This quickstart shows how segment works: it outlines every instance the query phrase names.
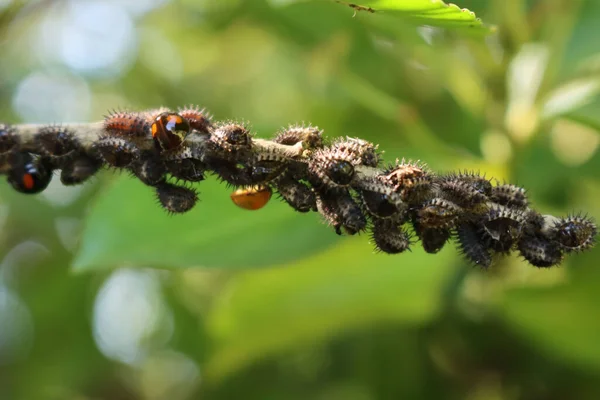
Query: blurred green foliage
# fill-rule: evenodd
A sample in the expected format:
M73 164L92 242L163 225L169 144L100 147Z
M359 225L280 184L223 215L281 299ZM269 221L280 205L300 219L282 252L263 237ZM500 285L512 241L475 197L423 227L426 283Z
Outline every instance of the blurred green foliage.
M593 310L600 306L600 249L568 258L562 267L539 271L513 256L501 260L487 273L468 266L450 245L434 257L415 247L411 253L394 256L374 253L366 237L339 238L315 216L299 215L275 199L264 209L251 214L233 207L228 190L214 181L200 183L201 201L190 214L169 218L152 200L152 191L128 177L106 173L81 189L52 185L46 194L28 198L0 185L0 399L389 399L595 399L600 398L600 321ZM596 38L600 4L593 0L461 0L459 5L477 13L484 25L470 13L432 1L372 0L360 4L380 11L373 13L330 1L236 0L204 1L61 1L0 1L0 120L13 123L25 121L99 120L108 109L120 107L139 109L195 103L207 107L216 119L248 120L259 137L268 137L285 125L305 121L320 126L329 137L356 136L378 143L388 161L404 157L426 161L436 172L471 168L525 186L536 209L561 216L578 209L600 216L600 132L600 43Z

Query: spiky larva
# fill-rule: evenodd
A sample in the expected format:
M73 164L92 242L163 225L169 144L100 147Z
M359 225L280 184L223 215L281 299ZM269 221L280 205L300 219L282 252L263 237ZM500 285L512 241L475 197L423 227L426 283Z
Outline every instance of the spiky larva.
M415 232L420 240L424 250L428 253L434 254L440 251L451 237L451 233L450 229L444 228L430 228L421 225L418 220L413 220L413 225Z
M377 250L390 254L397 254L409 250L411 244L410 235L407 231L401 228L397 222L392 219L387 219L383 220L379 219L374 221L371 236Z
M389 185L395 193L399 194L401 199L405 202L411 205L416 205L421 203L429 197L433 188L432 183L433 176L429 172L424 165L418 162L414 162L402 160L400 163L397 159L396 165L388 167L384 172L380 179Z
M154 186L165 181L166 167L164 162L154 152L150 151L150 152L143 153L139 160L132 165L131 169L135 176L146 185Z
M218 158L224 160L236 162L251 160L253 156L251 153L252 145L251 135L247 128L242 125L234 123L225 123L216 127L210 138L212 145L210 151Z
M354 165L362 165L372 167L377 167L380 161L380 156L378 152L378 147L367 141L361 139L348 137L336 141L329 147L332 157L345 160L350 162Z
M559 245L546 238L537 236L523 236L519 241L517 246L520 253L523 258L533 265L537 267L545 268L557 265L563 261L563 255Z
M448 200L439 198L435 198L428 201L417 211L417 216L420 226L425 228L452 229L461 215L463 211L460 207Z
M497 206L488 210L481 221L482 225L481 237L489 248L497 252L509 252L517 242L522 233L522 231L526 218L525 214L519 210L515 210L502 206Z
M348 191L344 192L327 192L319 193L317 197L317 209L329 224L334 226L335 230L338 235L342 235L342 228L347 234L352 235L364 230L367 224L366 218L363 214L358 205L352 198Z
M316 196L312 188L303 183L296 180L288 174L274 180L273 185L283 199L297 211L303 213L317 210L316 200Z
M526 209L528 205L528 201L525 189L515 185L511 184L503 184L492 187L490 196L490 200L501 205L508 206L515 208L522 209Z
M94 146L104 161L109 165L116 168L123 168L128 166L138 158L140 153L138 148L130 142L122 138L106 136L97 141Z
M104 126L105 130L108 134L129 137L145 137L150 135L150 126L153 121L149 121L145 115L142 115L128 111L114 110L104 117Z
M166 182L162 182L156 186L157 199L162 207L169 213L174 214L184 213L192 209L198 199L197 192L190 188L176 185Z
M78 142L73 133L66 129L59 126L50 126L42 128L35 136L34 141L35 145L40 154L50 158L57 163L62 163L64 160L75 157L80 151L80 147Z
M481 205L486 202L491 194L492 186L488 180L473 172L462 172L464 173L450 174L439 178L437 183L445 197L462 207L467 208L473 208Z
M471 223L464 223L459 225L456 231L459 247L459 249L468 261L483 268L487 269L492 264L492 258L489 250L481 240L477 227Z
M334 155L329 148L315 151L309 162L308 167L311 183L318 188L324 187L328 189L345 188L349 186L355 174L354 164L351 159L347 159L341 158L341 155Z
M208 134L212 131L213 127L209 115L205 109L195 105L189 105L179 109L178 114L187 120L191 128L196 131L200 133Z
M389 201L389 196L381 193L365 190L359 192L361 197L362 203L369 214L380 219L386 219L391 218L403 210L396 206L396 205Z
M300 142L302 142L304 148L312 150L323 147L322 132L318 127L308 126L293 125L279 132L274 139L274 142L286 145L294 145Z
M552 230L551 239L560 245L564 252L578 252L586 250L592 247L595 243L595 239L597 232L597 228L592 219L585 216L578 215L559 219L554 225Z

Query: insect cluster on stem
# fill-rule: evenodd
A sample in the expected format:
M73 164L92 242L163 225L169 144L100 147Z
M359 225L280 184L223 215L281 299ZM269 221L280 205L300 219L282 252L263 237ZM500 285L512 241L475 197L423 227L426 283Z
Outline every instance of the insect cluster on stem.
M591 218L579 214L560 218L541 214L531 208L524 189L511 184L500 184L469 170L436 175L422 163L402 160L382 168L378 146L361 139L346 137L327 142L318 127L297 125L282 129L271 141L254 138L246 125L231 121L213 122L204 109L189 105L174 112L165 108L141 112L113 111L106 116L102 126L92 131L92 140L82 140L82 130L74 125L33 127L0 125L0 170L14 189L23 193L39 193L48 186L55 170L60 170L60 180L65 185L80 185L103 167L127 171L154 190L159 204L170 214L184 213L195 207L198 197L194 184L205 179L206 174L214 175L233 189L231 200L242 209L255 210L262 208L274 193L299 213L318 212L337 234L353 235L368 231L377 250L390 254L405 252L419 240L426 253L437 253L450 241L455 241L460 251L470 262L483 268L489 267L496 256L516 251L531 264L538 267L548 267L560 264L565 255L586 250L594 246L597 229ZM28 129L34 134L21 134Z

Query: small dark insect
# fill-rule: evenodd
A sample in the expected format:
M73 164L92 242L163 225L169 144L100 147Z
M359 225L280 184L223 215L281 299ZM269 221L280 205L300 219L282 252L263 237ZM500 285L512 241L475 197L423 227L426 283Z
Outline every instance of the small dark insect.
M190 132L190 125L187 120L178 114L170 112L164 112L157 116L151 126L151 133L157 150L162 151L175 149L181 145Z
M231 198L235 205L246 210L257 210L263 208L269 201L272 195L272 191L270 187L266 186L262 186L255 186L242 188L235 191L231 194Z
M34 159L30 153L22 152L15 155L7 179L13 188L19 192L27 194L35 194L44 190L49 184L52 178L52 169L48 160L44 158L40 157Z
M372 8L367 6L363 6L351 3L347 3L337 0L336 1L337 3L344 4L353 9L354 9L354 12L353 17L355 17L357 12L362 11L368 12L371 13L375 13L376 11Z

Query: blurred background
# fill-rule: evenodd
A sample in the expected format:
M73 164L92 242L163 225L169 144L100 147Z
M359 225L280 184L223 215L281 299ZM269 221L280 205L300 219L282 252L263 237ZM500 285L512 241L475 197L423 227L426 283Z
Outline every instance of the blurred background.
M600 267L600 249L567 258L562 267L538 270L515 256L499 260L490 271L481 271L464 261L450 242L438 255L427 255L416 244L410 253L392 256L375 253L367 235L340 238L315 215L300 215L276 199L259 212L247 212L232 205L228 190L211 178L199 185L201 202L187 215L168 217L156 203L151 190L128 176L106 171L82 187L61 187L57 178L41 196L22 196L0 182L0 399L400 399L600 399ZM437 172L469 168L526 187L533 205L542 212L562 216L581 210L600 217L600 97L599 2L592 0L456 0L496 30L429 27L427 18L359 12L331 1L255 0L40 0L36 1L0 0L0 122L96 122L111 108L145 109L200 104L218 120L247 121L259 137L269 137L287 124L309 122L322 128L328 137L357 136L379 144L388 162L404 157L425 162Z

